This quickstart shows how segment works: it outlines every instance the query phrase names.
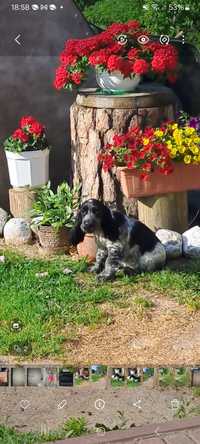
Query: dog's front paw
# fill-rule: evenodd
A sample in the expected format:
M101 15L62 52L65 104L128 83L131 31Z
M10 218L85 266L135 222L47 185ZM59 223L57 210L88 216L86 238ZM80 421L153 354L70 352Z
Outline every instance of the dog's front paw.
M91 273L96 273L96 274L100 273L101 269L98 265L94 264L93 266L89 267L89 270L87 270Z
M105 272L101 272L103 273L98 274L97 279L99 281L112 281L114 279L115 275L113 274L109 274Z

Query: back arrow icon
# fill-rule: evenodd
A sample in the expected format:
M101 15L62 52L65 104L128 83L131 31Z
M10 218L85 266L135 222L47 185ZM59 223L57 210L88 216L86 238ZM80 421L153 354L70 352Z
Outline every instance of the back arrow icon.
M21 46L21 41L20 43L19 39L21 36L21 34L19 34L19 36L18 34L14 40L17 44Z

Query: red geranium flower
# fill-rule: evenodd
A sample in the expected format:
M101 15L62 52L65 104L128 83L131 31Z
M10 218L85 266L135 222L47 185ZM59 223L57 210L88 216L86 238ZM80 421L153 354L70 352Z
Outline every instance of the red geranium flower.
M75 72L71 74L71 78L74 83L78 85L79 84L80 84L84 74L80 72Z
M66 84L69 79L69 74L64 66L61 66L57 68L56 73L56 77L54 81L54 86L59 90L63 88Z
M20 126L22 129L36 122L36 119L31 116L25 116L21 119L20 124Z
M72 54L68 54L64 51L63 51L60 56L60 60L62 64L66 66L69 65L75 65L77 61L77 56Z
M104 49L97 51L93 52L91 56L89 58L89 63L92 65L97 66L95 65L105 64L107 63L108 57L109 57L107 52L106 49Z
M135 61L133 65L133 72L136 74L140 75L145 74L147 73L149 69L149 65L147 61L143 59L139 59Z
M121 62L122 62L122 58L116 55L111 55L108 59L107 63L107 67L109 71L112 71L119 70Z
M29 128L29 133L35 135L38 139L38 137L42 137L41 136L44 131L44 129L43 125L42 125L38 122L34 122Z
M29 139L28 135L21 129L17 129L13 134L12 137L14 140L18 139L23 143L27 143Z
M128 26L126 23L115 23L111 25L107 28L107 32L112 35L117 35L122 34L128 32L129 27Z
M133 48L129 50L128 54L128 58L129 60L133 60L138 56L140 51L138 50L140 49L134 48Z

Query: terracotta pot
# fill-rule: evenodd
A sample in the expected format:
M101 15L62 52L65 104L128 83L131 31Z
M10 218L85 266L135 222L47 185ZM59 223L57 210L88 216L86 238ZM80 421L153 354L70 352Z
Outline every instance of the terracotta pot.
M122 190L124 194L127 198L137 198L146 196L157 195L176 192L180 192L192 190L200 189L200 165L186 165L182 163L174 163L174 171L170 175L166 176L162 174L157 171L153 173L147 181L141 180L137 171L133 169L129 169L126 167L118 167L117 171L121 185Z
M96 243L95 236L92 234L86 234L83 241L77 245L77 249L79 257L87 257L91 262L95 261L96 257L97 248Z
M53 227L49 226L40 226L37 231L37 236L38 234L40 244L43 248L52 252L68 252L69 248L69 230L65 227L62 228L57 231Z

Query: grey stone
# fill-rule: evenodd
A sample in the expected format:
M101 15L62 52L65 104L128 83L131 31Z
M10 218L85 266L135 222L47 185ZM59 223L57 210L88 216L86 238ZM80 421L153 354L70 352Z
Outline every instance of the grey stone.
M6 224L4 228L4 236L6 244L15 245L17 245L26 244L30 242L32 235L30 227L30 225L25 219L21 218L11 218Z
M195 226L183 233L182 238L183 236L183 252L185 256L190 257L200 257L200 228L199 226Z
M4 209L0 208L0 236L3 236L3 230L6 223L8 219L8 214Z
M182 241L182 237L180 233L167 229L159 229L156 233L156 235L163 245L165 246L167 258L171 259L176 258L182 256L182 247L183 249Z

